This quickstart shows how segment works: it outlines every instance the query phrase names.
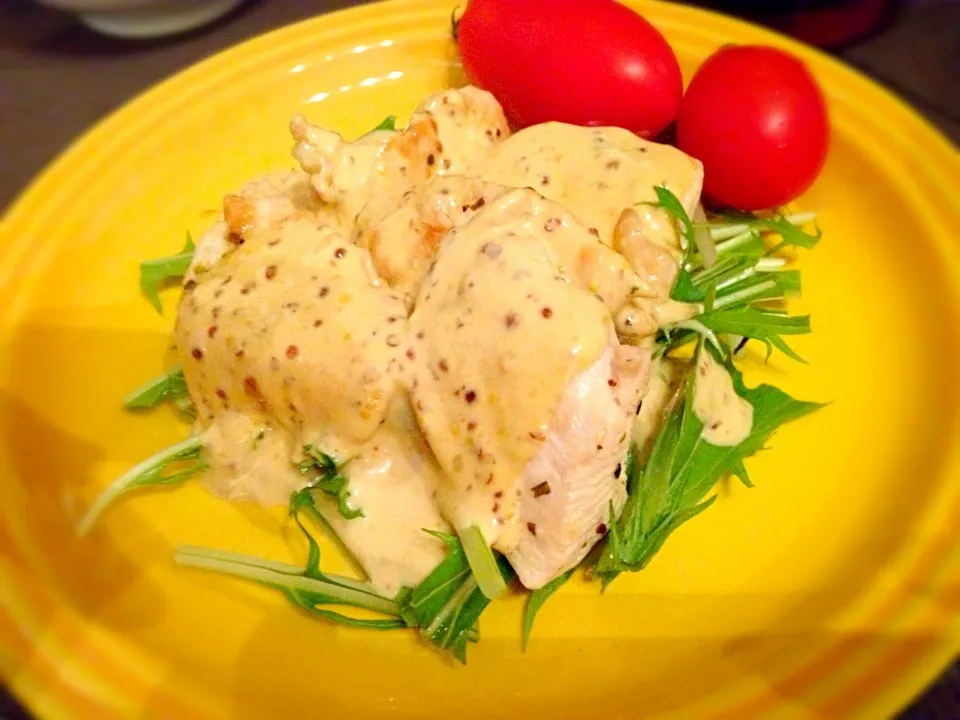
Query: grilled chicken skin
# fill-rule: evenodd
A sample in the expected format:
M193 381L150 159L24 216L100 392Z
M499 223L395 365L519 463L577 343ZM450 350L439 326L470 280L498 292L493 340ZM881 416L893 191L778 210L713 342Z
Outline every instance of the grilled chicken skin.
M406 128L398 131L379 131L370 133L353 142L347 141L336 132L312 125L300 113L291 120L290 129L295 142L293 155L307 174L320 199L335 206L344 226L351 229L362 210L370 221L377 221L392 210L397 200L440 174L465 174L469 167L487 156L492 148L509 135L509 129L499 105L488 92L470 86L431 95L417 109Z

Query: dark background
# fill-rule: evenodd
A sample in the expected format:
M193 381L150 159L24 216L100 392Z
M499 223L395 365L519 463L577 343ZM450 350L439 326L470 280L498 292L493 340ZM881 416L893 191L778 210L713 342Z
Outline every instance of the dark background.
M178 37L138 42L109 39L90 32L69 16L40 7L27 0L0 0L0 210L4 209L43 167L57 156L78 134L152 84L211 54L263 32L334 9L360 3L347 0L251 0L211 26ZM960 0L702 0L701 4L750 17L821 45L903 97L955 142L960 144ZM902 720L960 720L960 662L902 715ZM20 720L29 718L0 687L0 720ZM844 5L861 7L861 21L808 14Z

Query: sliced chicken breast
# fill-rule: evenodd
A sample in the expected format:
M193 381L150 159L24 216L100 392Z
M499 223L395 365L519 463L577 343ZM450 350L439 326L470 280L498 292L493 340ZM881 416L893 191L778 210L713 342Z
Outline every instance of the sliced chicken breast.
M468 222L448 233L420 290L411 319L414 355L412 392L418 419L444 473L437 498L441 511L456 529L477 525L493 547L509 555L516 553L518 567L533 585L559 574L581 551L584 540L597 539L598 509L623 502L622 478L614 477L617 463L622 462L646 371L645 354L618 344L609 310L595 290L580 285L581 276L564 265L551 237L575 232L576 224L542 212L545 202L530 190L516 190L485 206ZM528 521L545 525L540 541L527 530L527 495L544 480L558 481L557 499L567 496ZM557 480L550 470L562 457L575 464L565 469L570 482ZM573 535L580 541L563 551L558 539ZM531 357L536 357L536 372L529 371Z
M590 368L567 385L544 445L524 470L521 480L520 520L523 525L517 546L506 555L522 583L534 590L577 565L607 531L612 511L617 518L626 499L626 480L624 464L638 402L645 385L650 356L648 352L619 345L613 337L606 350Z

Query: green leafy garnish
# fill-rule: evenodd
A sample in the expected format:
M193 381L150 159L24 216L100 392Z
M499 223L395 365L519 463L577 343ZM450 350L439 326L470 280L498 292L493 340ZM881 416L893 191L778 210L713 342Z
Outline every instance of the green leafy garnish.
M171 281L180 279L188 270L193 257L195 247L191 236L188 231L184 248L178 254L168 257L145 261L140 265L140 286L144 295L157 312L162 314L163 310L159 295L159 290Z
M570 569L541 587L531 592L528 598L524 614L522 632L522 645L524 650L526 649L535 618L537 614L547 600L572 577L574 569Z
M719 220L709 224L712 237L716 240L722 240L734 237L751 230L771 232L780 235L781 241L768 253L772 254L783 247L794 246L811 250L818 243L823 233L818 226L815 233L807 233L798 226L816 220L814 215L803 215L787 217L780 215L767 218L761 218L749 213L727 213Z
M691 370L686 378L683 396L676 402L656 440L645 468L636 469L628 477L628 498L619 520L615 519L611 506L610 532L595 572L607 585L622 571L636 571L645 567L674 530L708 508L716 498L703 499L722 477L731 473L750 483L742 461L761 450L780 425L806 415L822 406L817 403L798 401L769 384L747 389L741 375L729 361L726 365L733 379L736 392L753 406L753 425L749 436L734 447L720 447L709 444L702 438L703 426L692 409L696 373Z
M432 531L426 531L443 541L447 546L449 553L436 569L415 588L406 588L397 596L400 612L410 626L419 627L421 635L440 649L447 650L461 663L466 663L466 643L477 638L477 620L490 601L480 589L461 543L454 535ZM496 561L504 583L508 583L515 576L508 563L500 556Z
M200 436L192 436L150 457L129 470L110 485L104 492L100 494L78 525L77 535L83 536L88 533L102 513L115 501L123 495L134 490L150 487L171 486L182 483L207 467L201 456L202 444Z
M390 115L385 118L381 123L374 128L369 132L386 131L392 131L396 129L396 116Z
M809 316L790 316L771 310L763 310L751 307L714 310L696 317L698 321L718 333L734 334L750 338L763 339L773 335L796 334L805 334L811 332Z
M218 550L188 547L179 548L174 557L178 564L241 577L282 592L289 602L310 613L339 624L378 630L404 628L408 625L401 617L396 602L380 594L365 582L342 576L325 573L320 569L321 553L318 544L301 519L301 512L310 512L313 518L325 523L317 512L310 488L291 494L288 512L308 542L308 552L305 568ZM344 606L365 609L388 617L382 618L356 618L328 608L327 606Z
M747 256L722 257L711 269L680 273L670 294L673 300L688 303L703 303L712 289L714 293L715 307L744 305L762 300L780 299L799 296L801 291L800 272L793 270L784 270L765 264L764 260ZM774 259L766 259L767 263L774 263Z
M406 624L399 616L395 602L379 594L367 584L350 578L321 572L311 561L319 559L319 552L304 568L222 550L182 546L174 552L174 560L178 565L201 569L242 578L279 591L294 605L312 614L340 624L370 629L383 630L405 628ZM325 608L330 605L360 608L388 616L384 618L358 618Z
M689 255L697 250L697 243L692 222L678 198L668 189L661 185L653 187L657 197L657 203L650 203L664 209L678 223L681 234L686 242L686 250Z
M792 350L782 336L791 335L807 334L811 332L809 316L790 316L770 310L763 310L751 307L714 310L696 317L698 322L715 333L733 335L762 341L767 347L769 356L774 347L793 359L805 363L803 359Z
M459 532L460 540L471 569L481 591L488 599L493 600L507 588L493 552L487 543L479 527L473 525Z
M300 524L300 515L306 515L316 524L327 539L334 545L341 556L349 562L353 570L363 579L367 579L366 572L330 524L316 506L315 497L315 489L309 486L292 494L289 503L289 514Z
M814 221L815 215L802 215L787 217L759 218L751 214L738 213L726 215L706 225L693 226L702 230L707 227L715 241L716 261L707 269L697 255L686 254L671 292L671 299L680 302L701 305L700 314L662 329L657 342L657 356L695 340L699 336L705 338L722 356L727 357L732 349L724 342L729 336L735 344L747 339L761 340L767 347L767 357L776 349L800 362L805 362L787 343L782 336L810 333L809 317L789 317L768 307L770 302L799 297L801 293L800 271L783 269L786 260L770 255L786 245L813 248L821 235L805 233L797 225ZM781 233L782 241L772 249L768 250L762 232ZM673 214L677 213L678 200L665 197L663 205ZM684 219L678 216L678 222L683 225Z
M316 477L304 491L311 490L319 490L336 499L340 513L346 520L355 519L364 516L361 509L352 508L349 503L349 490L347 478L343 474L332 457L311 445L306 445L303 450L307 457L299 465L300 472L306 474L312 472L318 473Z
M124 399L124 407L129 410L144 410L151 409L164 402L170 401L182 414L191 419L195 418L196 411L190 398L182 370L178 364L159 376L152 379L142 386L129 394Z
M782 336L806 334L811 332L809 316L790 316L774 310L765 310L747 306L743 307L718 309L697 316L693 319L680 322L663 330L659 342L658 355L687 344L700 336L704 337L722 357L729 357L731 350L728 344L721 342L719 337L724 335L739 338L739 342L751 339L758 340L766 344L768 360L774 349L779 350L795 361L806 363L804 359L793 350Z

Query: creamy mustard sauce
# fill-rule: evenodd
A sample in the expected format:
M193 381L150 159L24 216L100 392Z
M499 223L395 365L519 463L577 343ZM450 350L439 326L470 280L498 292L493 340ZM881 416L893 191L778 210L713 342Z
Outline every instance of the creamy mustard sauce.
M452 531L441 515L434 500L441 476L441 471L418 427L406 395L397 395L385 420L359 454L349 461L342 470L348 481L351 507L361 509L363 517L347 520L339 512L335 501L321 492L314 493L318 508L366 572L372 584L385 595L392 596L403 586L413 587L425 578L445 557L445 544L423 530Z
M524 467L543 445L566 384L599 358L613 328L608 311L597 297L561 278L544 237L557 228L531 213L528 206L505 199L487 206L468 224L450 233L421 289L411 321L416 356L412 394L420 423L446 475L437 498L443 513L458 529L477 524L491 543L505 550L516 544L519 480Z
M665 327L680 322L691 319L703 311L702 305L694 303L684 303L672 300L668 300L656 306L656 315L658 327Z
M411 124L401 132L381 131L368 134L353 142L346 141L339 134L309 124L300 114L291 121L291 133L296 141L293 154L304 170L310 174L310 180L320 199L336 208L341 224L346 228L351 228L360 212L368 206L378 208L380 215L385 214L395 201L410 189L426 182L437 173L436 159L440 154L441 147L434 122L429 117Z
M361 213L354 235L357 245L369 248L378 273L393 288L401 292L410 306L446 234L452 229L467 224L482 207L504 198L499 207L505 213L520 212L528 214L532 225L550 226L550 232L544 231L543 238L561 275L577 285L597 294L614 314L635 298L651 295L645 279L637 275L624 257L605 245L563 207L530 190L518 191L474 178L451 175L437 178L417 191L408 191L394 211L374 224L366 222L365 214Z
M517 189L505 193L497 202L496 211L508 217L523 216L528 227L533 228L546 246L552 261L561 276L576 285L597 295L611 312L615 313L637 293L642 293L643 280L639 278L623 257L603 244L563 206L547 199L531 189Z
M257 234L234 248L215 266L186 283L176 329L176 339L186 380L202 423L212 421L219 412L234 411L268 414L302 444L315 444L338 459L351 456L379 427L402 373L407 340L404 304L396 294L371 282L368 254L345 240L334 227L293 219L272 232Z
M491 181L514 187L531 187L544 196L570 209L586 226L595 228L604 244L612 246L615 227L624 209L634 208L645 221L648 239L665 246L677 247L679 243L673 223L663 210L638 203L656 202L655 186L664 185L692 208L698 200L702 181L702 167L699 162L672 147L643 140L627 130L616 128L588 128L553 122L525 128L495 148L489 160L478 170L481 176Z
M342 223L348 228L375 191L377 177L383 173L390 159L386 157L388 145L399 134L391 131L379 131L367 134L354 142L348 142L336 132L312 125L302 115L296 114L290 124L291 133L296 142L292 153L305 172L309 173L310 181L320 200L335 207Z
M203 434L204 459L210 467L202 478L205 486L215 494L229 500L251 500L263 505L281 505L287 503L291 494L304 486L304 478L290 461L295 451L292 434L275 426L270 418L257 412L218 412Z
M716 446L728 447L737 445L748 437L752 429L753 407L748 401L736 394L731 376L721 365L716 362L708 351L702 349L698 355L694 388L693 409L696 416L703 424L702 436L706 442Z

